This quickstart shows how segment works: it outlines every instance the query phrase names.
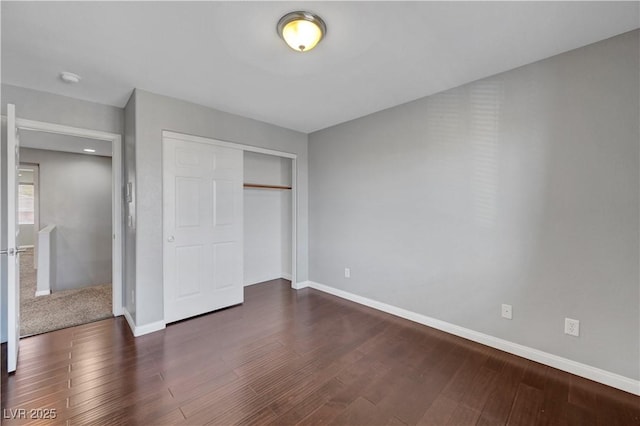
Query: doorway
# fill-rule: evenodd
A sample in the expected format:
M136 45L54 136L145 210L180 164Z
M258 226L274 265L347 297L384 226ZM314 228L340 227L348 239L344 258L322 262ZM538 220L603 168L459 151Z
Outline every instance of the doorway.
M19 205L20 248L24 250L20 257L20 336L24 337L112 317L112 184L111 144L101 141L22 129L20 136ZM31 171L37 171L38 180L34 178Z
M123 217L122 212L122 155L121 136L117 134L25 119L17 118L14 104L8 104L6 121L7 125L7 165L2 177L7 176L6 198L7 202L1 212L6 215L7 230L2 232L8 247L0 251L8 259L6 272L7 294L6 298L7 326L7 372L16 371L19 349L19 335L20 313L19 304L20 296L19 292L20 286L19 282L20 270L18 239L17 200L18 181L17 176L19 164L18 154L20 132L33 131L91 139L106 142L112 149L112 240L111 249L113 254L112 275L113 286L112 299L112 312L114 316L122 315L122 263L123 259L122 232Z
M70 139L73 143L82 140L91 140L101 144L105 144L111 152L112 164L111 168L112 218L112 279L113 283L112 312L115 317L123 314L122 279L122 268L123 254L122 237L123 221L122 198L122 177L123 173L121 135L105 132L26 119L16 118L15 124L18 131L32 131L73 137L77 139Z

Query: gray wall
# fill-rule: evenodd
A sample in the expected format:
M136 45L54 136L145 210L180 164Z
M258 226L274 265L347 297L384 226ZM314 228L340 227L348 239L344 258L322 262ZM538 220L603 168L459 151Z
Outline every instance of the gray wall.
M620 36L309 135L310 280L639 380L639 154L639 31ZM581 335L577 338L562 334L565 316L581 320ZM500 318L500 303L513 304L513 321ZM351 267L351 279L344 278L344 267Z
M55 223L57 228L56 249L56 287L50 290L57 291L112 282L112 193L111 158L91 155L85 155L35 149L21 149L20 156L22 161L39 165L39 174L40 188L39 194L40 222L41 228Z
M308 274L307 178L307 135L265 123L212 109L184 101L139 90L135 90L135 126L136 220L136 324L140 326L163 320L163 293L161 261L163 244L162 237L162 130L168 130L294 153L298 155L298 242L297 264L298 281L306 281Z
M2 114L6 116L6 104L11 103L16 105L16 115L21 118L109 132L118 134L122 134L124 126L124 109L91 102L20 87L2 84L1 89L2 103L1 108Z
M22 118L122 134L124 122L124 113L123 109L75 99L71 98L5 84L0 84L0 112L6 116L6 105L10 103L15 104L17 116ZM0 329L0 338L1 342L6 342L6 293L7 289L6 274L6 256L0 256L1 267L0 272L0 315L2 322ZM0 170L6 170L6 128L4 124L2 126L0 150ZM0 182L0 206L3 210L3 217L6 217L6 183L3 178ZM0 244L6 248L6 221L2 221L2 240Z
M31 246L35 246L35 241L36 233L34 227L36 225L30 224L19 224L19 230L18 243L19 247Z

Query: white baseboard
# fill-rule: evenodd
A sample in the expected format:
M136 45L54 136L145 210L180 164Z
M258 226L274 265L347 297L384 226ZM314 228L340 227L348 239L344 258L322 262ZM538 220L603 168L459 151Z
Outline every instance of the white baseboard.
M163 321L159 321L148 324L141 326L136 326L136 325L127 309L123 307L123 314L134 336L137 337L154 332L162 330L166 328L166 323Z
M292 275L289 273L282 272L281 274L281 278L284 279L291 281L292 281Z
M245 287L263 283L269 281L276 280L282 278L288 279L283 276L276 276L266 277L266 276L257 280L247 281L245 282L243 286Z
M41 291L36 291L35 294L36 297L40 296L49 295L51 294L51 291L49 290L39 290Z
M294 289L299 290L308 287L310 287L312 283L311 281L300 281L302 282L294 283L292 281L291 287Z
M22 245L18 247L21 249L27 249L34 248L34 245Z
M121 316L124 314L124 307L122 306L117 306L117 305L113 307L113 313L114 317Z
M409 320L470 340L528 359L628 392L640 396L640 381L565 358L532 348L482 333L433 318L351 293L312 281L297 283L296 289L309 287Z
M125 318L130 328L135 337L135 323L132 318L130 313L129 312L126 308L123 308L123 315Z

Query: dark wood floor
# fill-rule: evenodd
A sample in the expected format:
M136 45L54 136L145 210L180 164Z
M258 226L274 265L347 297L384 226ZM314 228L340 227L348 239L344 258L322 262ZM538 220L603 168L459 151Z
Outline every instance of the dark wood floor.
M405 424L464 425L532 424L577 425L640 425L640 398L572 375L312 290L291 290L287 281L277 280L247 288L244 305L171 325L166 330L134 339L122 317L22 339L18 373L2 379L3 424L29 423L6 420L15 409L55 408L56 420L29 420L35 424L131 424L150 425L173 424L279 424L401 425Z

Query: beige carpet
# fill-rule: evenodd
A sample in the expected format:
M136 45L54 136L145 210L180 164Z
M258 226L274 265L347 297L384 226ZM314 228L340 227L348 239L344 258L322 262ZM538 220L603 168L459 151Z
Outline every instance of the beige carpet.
M50 295L35 297L36 285L36 272L33 267L33 249L28 249L27 252L21 254L20 264L21 270L20 277L21 281L20 292L21 336L33 335L108 318L112 316L112 284L106 284L56 292Z

